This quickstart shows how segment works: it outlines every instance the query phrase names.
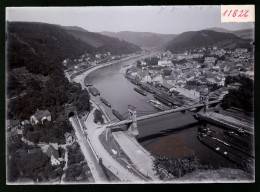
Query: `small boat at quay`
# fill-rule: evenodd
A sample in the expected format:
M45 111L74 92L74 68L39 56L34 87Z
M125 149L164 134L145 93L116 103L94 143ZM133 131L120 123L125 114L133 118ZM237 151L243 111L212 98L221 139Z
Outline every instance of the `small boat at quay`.
M162 104L156 100L150 100L149 103L154 107L158 109L163 111L164 110L165 110Z
M145 96L146 96L146 93L143 91L137 88L134 88L135 91Z
M111 107L111 104L103 98L101 96L100 98L101 102L108 106L109 107Z

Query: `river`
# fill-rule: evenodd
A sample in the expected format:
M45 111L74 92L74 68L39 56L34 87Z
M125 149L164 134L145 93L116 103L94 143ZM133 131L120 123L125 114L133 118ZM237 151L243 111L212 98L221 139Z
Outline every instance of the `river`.
M197 138L197 129L198 125L197 121L193 118L192 113L187 111L186 113L176 113L158 117L138 122L139 135L138 140L148 151L151 144L159 139L159 138L171 136L177 136L182 137L186 144L194 153L202 163L208 163L215 167L223 166L228 167L232 164L229 160L218 154L201 143ZM124 68L127 66L132 64L136 59L132 59L120 63L104 67L95 71L88 75L87 79L100 91L102 97L106 99L112 106L112 108L118 111L122 114L126 113L128 109L128 105L130 104L136 107L137 113L138 116L142 115L145 113L137 111L158 111L147 102L151 99L154 99L152 94L148 93L145 97L133 90L136 85L132 84L129 80L124 77ZM117 118L112 113L111 108L104 105L108 115L112 120ZM96 97L99 102L100 100Z

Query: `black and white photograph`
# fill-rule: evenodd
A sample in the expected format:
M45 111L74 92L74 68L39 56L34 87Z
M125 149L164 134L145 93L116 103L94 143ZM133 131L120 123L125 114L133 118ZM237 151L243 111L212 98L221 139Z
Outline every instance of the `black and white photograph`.
M5 33L6 37L5 48L5 93L6 183L8 185L128 184L149 183L255 183L254 91L255 35L254 5L245 6L241 5L228 6L220 5L173 5L171 6L109 6L55 7L6 7Z

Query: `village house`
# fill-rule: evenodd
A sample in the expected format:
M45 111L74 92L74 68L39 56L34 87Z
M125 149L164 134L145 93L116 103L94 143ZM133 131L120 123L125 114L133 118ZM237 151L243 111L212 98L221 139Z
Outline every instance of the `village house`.
M158 66L165 67L167 67L168 65L168 67L173 65L172 61L170 60L159 60L158 62Z
M36 113L30 117L30 121L32 125L39 124L37 123L41 123L43 124L45 120L50 121L51 121L51 115L49 111L47 110L39 110L37 109Z
M148 64L146 62L142 60L141 62L141 66L146 66Z
M215 62L217 59L218 58L212 57L205 57L204 64L215 64Z
M49 157L51 158L51 165L55 166L56 165L60 165L60 163L62 160L60 157L58 149L58 144L56 143L50 143L49 145L45 146L42 147L42 151Z
M72 133L66 132L64 135L66 142L66 143L70 143L74 142L74 135Z
M155 82L162 83L163 82L163 78L161 74L156 74L153 78L154 83Z

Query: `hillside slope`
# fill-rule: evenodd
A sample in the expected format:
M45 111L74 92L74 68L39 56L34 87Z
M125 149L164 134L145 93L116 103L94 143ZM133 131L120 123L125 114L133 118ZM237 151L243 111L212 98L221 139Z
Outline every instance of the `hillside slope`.
M206 30L202 30L200 31L193 31L185 32L179 35L167 44L166 49L166 50L170 50L173 53L182 52L187 50L191 50L191 49L204 47L216 45L216 46L223 47L232 45L231 49L239 45L246 44L248 43L244 40L243 40L235 35L230 33L214 32L216 31Z
M98 50L96 48L77 39L71 35L67 33L64 29L58 26L49 24L42 23L20 22L7 22L7 45L8 63L10 68L21 67L32 64L37 65L37 62L42 63L44 59L50 62L59 62L67 58L73 58L78 56L86 52L90 53L94 53Z
M232 33L239 37L243 39L247 39L252 40L254 39L254 29L245 29L243 30L233 31Z
M126 41L142 47L146 47L163 48L165 44L177 36L178 35L170 34L161 34L146 32L139 32L123 31L116 33L105 31L103 32L101 32L101 34L112 37L115 37Z
M204 30L211 30L217 32L222 32L235 34L237 36L243 39L253 40L254 38L254 29L246 29L233 31L221 28L220 28L214 27L216 28L209 28Z
M118 38L110 37L96 33L90 32L81 28L66 27L67 32L75 37L75 38L79 39L103 52L104 51L108 51L112 53L113 54L126 54L135 52L141 50L138 46L123 40L119 40Z

